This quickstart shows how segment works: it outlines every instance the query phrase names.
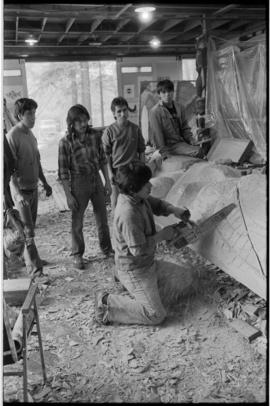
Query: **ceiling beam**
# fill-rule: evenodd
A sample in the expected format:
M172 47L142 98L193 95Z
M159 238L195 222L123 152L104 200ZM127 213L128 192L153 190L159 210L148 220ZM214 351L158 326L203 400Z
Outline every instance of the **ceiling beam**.
M105 19L103 18L99 18L101 19L97 19L92 22L91 27L89 33L87 33L83 35L80 36L78 40L78 45L79 45L84 41L88 39L95 31L102 22Z
M88 33L92 34L98 27L102 22L105 19L101 18L103 19L98 19L94 21L93 22L91 25L90 32Z
M212 15L215 16L223 14L239 6L236 4L231 4L229 5L228 5L214 12Z
M126 4L113 18L114 20L119 18L126 10L132 6L132 3L128 3L130 4Z
M60 36L57 42L57 45L59 45L62 41L66 35L69 31L71 27L75 21L77 19L73 18L70 18L72 19L69 19L66 25L65 31L63 35L61 35L61 38Z
M44 32L45 26L48 19L46 16L44 19L43 17L41 29L40 33L38 37L38 42L40 41L42 33Z
M183 21L184 20L177 19L174 19L170 20L166 21L166 22L162 30L161 31L162 33L167 31L172 28L176 25L177 25Z
M145 47L145 43L139 43L141 44L136 43L132 44L128 43L126 44L111 44L98 46L99 49L110 48L130 48L128 47L137 48L141 48ZM58 50L65 49L73 49L75 45L62 45L60 48L56 45L51 45L53 44L47 45L41 44L39 45L34 46L36 47L31 48L37 50L42 48L47 49L53 49L58 48ZM175 47L173 46L182 47L190 47L191 43L184 43L180 42L182 43L162 44L162 47ZM9 50L10 49L15 50L24 49L29 50L29 48L25 45L18 45L14 46L6 46L5 50ZM93 48L96 46L86 45L82 45L78 48Z
M129 21L130 23L130 19L126 19L124 20L119 22L119 23L115 30L112 34L110 34L104 38L102 42L106 42L109 39L114 35L118 33L122 27L123 28Z

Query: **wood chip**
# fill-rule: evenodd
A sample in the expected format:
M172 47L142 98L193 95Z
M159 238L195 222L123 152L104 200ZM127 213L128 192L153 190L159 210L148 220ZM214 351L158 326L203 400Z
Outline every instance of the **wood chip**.
M238 319L235 319L231 321L229 325L233 327L235 329L242 335L249 340L249 342L253 341L255 338L259 337L262 333L261 331L255 328L242 320Z

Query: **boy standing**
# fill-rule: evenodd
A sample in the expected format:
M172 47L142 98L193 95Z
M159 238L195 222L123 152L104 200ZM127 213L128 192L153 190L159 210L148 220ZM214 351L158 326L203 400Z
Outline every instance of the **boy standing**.
M83 105L77 104L69 109L67 115L67 129L66 134L59 142L58 167L58 173L67 199L67 203L71 211L71 215L72 253L74 266L79 269L85 269L83 257L85 250L85 244L83 232L83 227L84 215L89 202L91 201L96 222L100 248L103 254L108 258L113 255L107 216L105 200L105 194L110 196L111 192L110 182L107 169L107 162L102 145L100 134L97 130L91 128L89 124L90 116L88 111ZM105 180L104 187L98 170L101 170Z
M114 212L119 192L118 188L114 181L114 177L117 168L137 160L144 162L145 158L144 152L145 150L145 143L140 128L135 124L128 120L128 102L122 97L117 97L112 100L111 109L116 121L105 129L102 138L104 150L107 157L108 165L108 171L112 187L111 203L112 211Z
M11 178L11 190L14 202L27 231L26 246L24 253L24 257L27 268L33 276L42 274L43 263L38 254L34 240L34 229L37 217L38 199L38 186L39 178L42 182L47 196L52 195L52 188L47 182L42 169L39 152L36 139L31 130L34 127L36 110L38 106L34 99L22 98L15 101L15 116L19 122L13 127L9 131L6 136L15 161L15 170Z

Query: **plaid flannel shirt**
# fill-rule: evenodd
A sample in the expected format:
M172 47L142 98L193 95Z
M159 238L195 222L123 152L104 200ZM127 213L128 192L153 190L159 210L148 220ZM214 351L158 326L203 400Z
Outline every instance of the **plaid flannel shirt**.
M58 175L60 180L69 180L74 174L75 176L82 175L88 175L91 180L91 183L96 183L97 178L99 175L98 171L107 161L103 148L101 138L101 133L89 127L88 128L86 134L85 140L82 144L73 132L71 135L67 133L59 142L58 159Z

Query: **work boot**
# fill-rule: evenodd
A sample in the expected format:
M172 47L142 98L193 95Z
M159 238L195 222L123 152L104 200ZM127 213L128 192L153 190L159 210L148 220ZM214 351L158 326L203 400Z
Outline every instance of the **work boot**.
M115 252L112 248L107 250L102 251L102 253L106 259L109 258L114 258Z
M74 255L73 262L74 266L78 269L84 269L85 267L84 262L82 256L76 255L75 257Z
M97 323L105 325L109 324L108 320L106 320L107 302L108 294L109 293L103 290L95 293L95 312L94 319L95 319Z

